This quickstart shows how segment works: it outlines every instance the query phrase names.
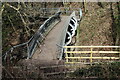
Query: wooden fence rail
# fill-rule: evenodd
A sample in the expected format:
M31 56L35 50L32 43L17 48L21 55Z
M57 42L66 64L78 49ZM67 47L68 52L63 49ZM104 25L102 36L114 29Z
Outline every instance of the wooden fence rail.
M115 61L115 60L119 61L120 59L120 46L64 46L64 51L65 55L66 63L82 63L87 61L89 61L87 62L91 64L97 62L93 60L96 60L101 62L108 61ZM74 50L76 51L71 51Z

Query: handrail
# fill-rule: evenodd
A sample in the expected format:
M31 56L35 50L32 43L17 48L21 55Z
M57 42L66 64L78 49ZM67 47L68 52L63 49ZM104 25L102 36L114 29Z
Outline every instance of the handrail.
M62 12L58 11L55 15L52 16L48 19L40 26L38 30L33 37L34 37L32 41L31 39L31 42L28 43L32 45L29 45L29 49L30 49L28 54L28 58L31 58L35 50L35 48L37 44L38 40L38 38L40 43L43 39L43 35L46 36L47 35L49 31L53 26L51 28L51 24L54 23L55 23L56 20L59 20L60 22L60 13Z

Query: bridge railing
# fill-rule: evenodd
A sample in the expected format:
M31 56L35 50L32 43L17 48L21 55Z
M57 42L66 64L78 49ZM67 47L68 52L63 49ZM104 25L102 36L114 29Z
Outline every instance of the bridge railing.
M29 44L28 57L29 58L31 58L34 52L37 45L37 43L41 42L49 32L51 30L55 24L57 24L60 20L60 13L62 12L59 12L57 13L53 16L46 20L41 26L35 34L32 39L29 43L28 46Z
M120 61L120 46L64 46L65 50L64 52L65 54L66 63L70 63L72 64L76 63L89 64L103 62L118 61ZM74 50L74 51L71 50L75 49Z
M28 59L31 58L35 51L37 44L41 43L44 39L45 37L49 32L60 20L60 13L62 12L58 11L57 13L49 18L41 25L37 31L27 42L14 46L11 48L5 53L4 53L2 57L3 57L3 60L6 60L9 56L10 61L11 60L16 57L16 60L17 59L19 59L17 57L20 57L21 56L21 57L22 59L24 55L25 59L27 56ZM24 47L24 51L26 52L23 52L25 53L21 52ZM16 48L17 48L19 49L15 51ZM21 54L23 55L22 57Z
M62 34L61 33L60 43L57 44L59 44L58 47L59 45L60 54L58 54L57 58L60 60L62 60L64 56L64 50L65 50L62 46L72 45L71 44L71 40L72 40L73 36L76 36L74 35L72 36L72 34L71 35L72 37L71 38L68 42L70 42L70 43L66 44L66 39L68 38L67 34L68 33L66 32L73 33L73 32L77 34L76 31L78 24L79 26L79 21L81 21L82 17L82 11L80 7L78 11L79 13L79 19L78 19L75 11L73 11L66 21L65 25L64 23L64 28ZM72 32L67 30L70 30L68 29L70 26L70 24L74 27L74 30ZM77 20L72 24L70 23L71 21L74 17L74 20ZM77 9L78 9L78 8L77 7ZM75 28L76 28L76 29L75 30ZM69 37L70 37L70 36L69 35Z
M66 38L66 33L67 33L68 26L71 18L71 17L76 16L72 14L68 17L68 19L66 20L66 23L64 25L65 26L61 35L60 42L58 44L60 45L58 47L60 51L60 54L58 54L58 57L57 57L59 60L62 60L64 55L63 53L64 53L64 48L62 46L65 46L65 38ZM61 46L61 47L60 47Z

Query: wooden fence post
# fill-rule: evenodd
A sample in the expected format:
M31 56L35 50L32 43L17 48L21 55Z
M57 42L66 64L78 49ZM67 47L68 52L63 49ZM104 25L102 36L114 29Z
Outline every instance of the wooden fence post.
M67 57L66 59L66 63L68 63L68 57L67 48L65 50L65 57Z
M92 53L93 49L92 47L91 50L90 59L90 63L92 67L92 61L93 51Z
M87 10L86 7L87 9L87 4L86 0L84 0L84 9L86 14Z

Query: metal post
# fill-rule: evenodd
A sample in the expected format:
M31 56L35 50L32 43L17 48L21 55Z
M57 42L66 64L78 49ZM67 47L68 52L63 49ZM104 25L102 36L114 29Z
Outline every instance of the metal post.
M27 59L29 59L30 55L29 53L30 49L29 50L29 45L27 43L27 52L28 56L27 54Z

